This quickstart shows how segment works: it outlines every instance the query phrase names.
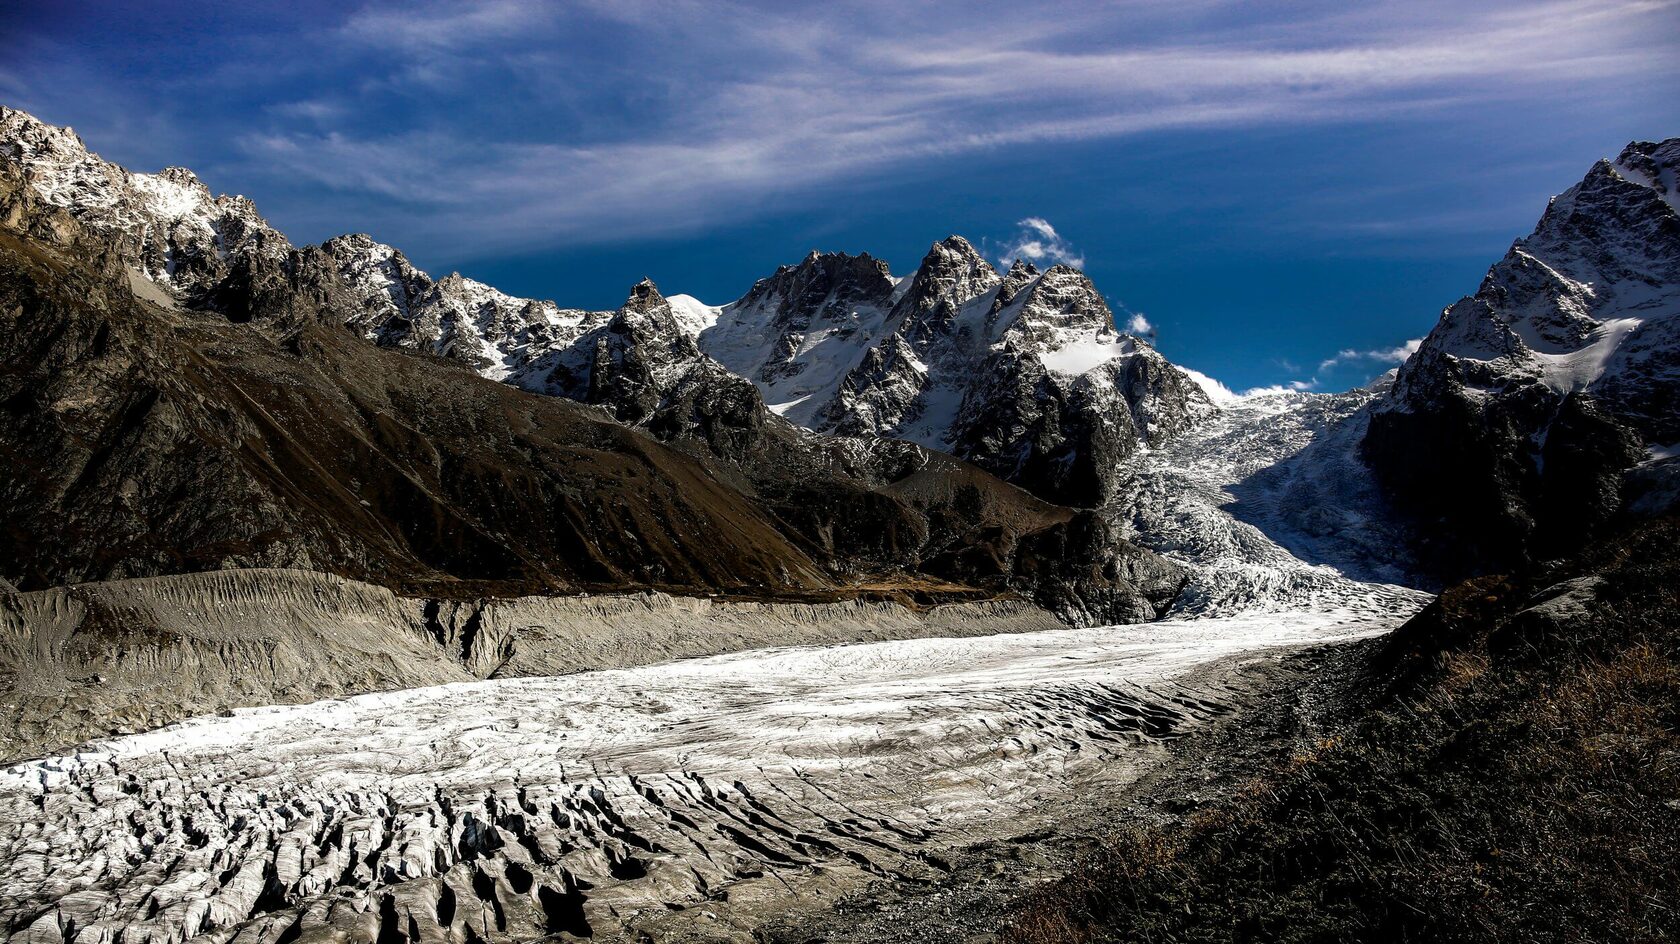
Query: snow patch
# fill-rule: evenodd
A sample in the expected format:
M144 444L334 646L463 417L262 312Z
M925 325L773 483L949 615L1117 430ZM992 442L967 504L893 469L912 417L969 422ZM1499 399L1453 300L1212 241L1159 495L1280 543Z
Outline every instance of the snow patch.
M1129 339L1112 343L1089 342L1072 344L1038 355L1041 362L1050 372L1073 376L1081 375L1111 360L1135 352L1135 345Z
M810 399L809 395L782 403L767 404L767 408L776 415L785 417L790 410L795 410Z
M164 219L174 219L191 216L207 215L205 205L211 202L206 192L196 190L189 186L155 175L136 173L131 176L131 183L148 198L154 212Z
M1540 366L1542 383L1555 392L1563 394L1584 390L1602 376L1611 357L1630 334L1642 324L1642 318L1620 318L1607 321L1594 331L1587 345L1577 350L1564 353L1548 353L1532 349L1530 353Z
M722 307L708 305L694 297L686 294L673 294L665 297L671 309L673 316L684 332L693 337L698 337L704 331L717 323L722 311Z

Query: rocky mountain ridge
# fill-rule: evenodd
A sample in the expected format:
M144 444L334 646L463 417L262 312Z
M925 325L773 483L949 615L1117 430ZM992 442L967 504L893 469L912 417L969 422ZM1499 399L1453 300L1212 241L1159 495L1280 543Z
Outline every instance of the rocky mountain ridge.
M237 198L215 198L184 174L137 175L95 158L73 134L9 109L0 114L0 386L7 533L0 573L28 590L70 581L250 566L308 567L397 588L455 587L454 594L648 588L761 595L1024 593L1071 621L1149 619L1168 603L1183 580L1174 565L1120 541L1099 516L1052 506L952 458L900 441L817 437L768 412L753 386L703 356L652 284L638 285L619 311L578 318L453 277L434 284L391 250L357 237L296 249ZM501 360L508 374L486 384L483 339L490 331L534 356ZM576 345L550 343L570 331Z
M114 236L141 275L188 307L211 308L241 321L261 313L261 293L299 280L299 261L335 272L340 296L324 300L351 329L380 345L418 350L458 361L491 380L607 407L622 421L652 429L661 437L700 440L725 457L739 458L739 436L698 426L763 424L759 409L735 378L746 378L772 412L810 430L840 435L898 438L959 456L1054 502L1094 507L1117 497L1116 466L1140 446L1157 446L1213 409L1198 385L1141 339L1121 334L1100 291L1078 270L1059 265L1043 271L1019 261L1001 276L964 238L953 236L933 245L913 275L899 279L872 256L816 252L760 281L736 302L713 308L685 295L666 300L650 284L636 287L625 307L609 312L564 308L552 301L518 298L455 273L435 281L394 248L357 233L299 252L242 197L216 197L189 171L175 167L155 175L133 173L97 158L74 134L10 110L0 113L0 140L45 202L66 207L82 225ZM673 397L700 415L681 416L654 406Z
M591 312L506 294L455 274L435 284L394 249L362 236L345 236L324 245L360 298L360 312L347 322L376 343L415 348L459 360L485 376L537 392L611 406L620 419L674 434L689 427L682 423L653 424L652 402L681 391L751 412L736 378L746 378L771 412L805 428L836 435L898 438L959 456L1052 501L1094 507L1115 498L1119 483L1112 470L1140 445L1158 445L1214 409L1197 384L1139 338L1120 335L1105 301L1084 274L1060 265L1043 272L1019 262L1001 277L965 240L953 236L933 246L914 276L894 279L885 263L867 256L817 252L761 281L737 302L715 308L683 294L666 299L648 282L617 312Z
M1103 505L1119 495L1118 465L1141 446L1158 446L1214 410L1201 388L1142 339L1121 334L1101 293L1081 271L1058 264L1044 271L1018 260L1002 276L962 237L952 236L932 246L912 276L895 280L885 264L866 255L812 253L796 266L785 266L737 301L710 311L699 333L700 349L757 385L775 410L807 427L845 434L903 438L962 457L1051 500L1080 505Z
M1614 160L1598 161L1581 182L1552 200L1534 230L1492 267L1476 292L1446 309L1417 352L1401 367L1391 391L1375 405L1363 452L1380 478L1414 513L1434 523L1427 556L1448 576L1502 569L1571 552L1647 489L1672 489L1680 431L1680 201L1676 198L1680 137L1658 143L1634 142Z

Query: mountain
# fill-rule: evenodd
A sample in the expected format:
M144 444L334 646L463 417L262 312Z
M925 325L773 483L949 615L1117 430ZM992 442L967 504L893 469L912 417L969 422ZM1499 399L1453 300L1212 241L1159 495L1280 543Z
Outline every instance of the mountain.
M1002 276L965 240L954 235L932 246L913 275L897 280L884 263L867 256L812 253L795 266L785 266L739 299L700 318L700 349L759 387L774 410L811 429L902 438L961 456L1048 499L1078 505L1102 505L1119 495L1119 464L1141 445L1158 446L1214 409L1198 385L1141 339L1120 334L1104 298L1081 272L1060 264L1043 271L1019 260Z
M304 315L279 311L299 299L289 286L306 282L316 290L307 304L331 309L354 331L382 346L420 351L460 362L485 377L530 390L606 406L621 420L649 428L662 438L691 439L731 457L743 447L732 424L752 423L753 405L736 378L747 379L773 412L811 430L842 435L900 438L963 458L1052 502L1086 507L1103 505L1119 495L1118 464L1142 445L1157 446L1213 409L1198 385L1141 339L1120 334L1101 294L1084 274L1060 264L1044 271L1019 261L1002 276L960 236L935 243L912 276L895 279L884 263L865 255L812 253L795 266L784 266L732 304L715 309L685 295L666 301L649 283L616 312L591 312L513 296L455 273L435 281L394 248L357 233L298 251L241 196L216 196L188 170L173 167L155 175L132 173L98 158L73 134L12 110L0 114L0 137L43 200L66 208L83 227L112 235L139 275L185 307L217 311L236 321ZM654 407L675 395L689 415Z
M1472 294L1449 307L1373 410L1363 452L1382 481L1414 515L1431 524L1426 555L1441 572L1452 575L1507 569L1531 559L1562 556L1601 529L1624 506L1672 494L1680 465L1675 448L1680 439L1680 138L1629 145L1615 161L1599 161L1580 183L1553 199L1531 235L1517 241Z
M1115 468L1141 444L1159 445L1213 409L1198 385L1140 339L1119 334L1103 297L1082 273L1060 265L1043 272L1020 262L1001 277L965 240L953 236L933 246L914 275L900 279L871 256L813 252L797 265L783 267L732 304L714 308L682 294L667 300L654 291L615 312L590 312L512 296L455 274L435 283L394 249L362 236L346 236L324 244L357 297L358 312L346 322L376 343L422 350L463 362L484 376L539 392L610 406L625 421L657 428L662 438L693 429L667 415L656 425L652 404L676 390L721 405L743 399L724 372L750 381L773 412L807 429L842 435L900 438L962 457L1048 500L1080 506L1102 505L1119 494ZM609 367L596 368L604 350Z
M0 544L0 574L26 590L74 581L256 566L316 569L394 589L456 595L654 588L757 598L897 595L917 599L1022 593L1074 621L1149 619L1169 603L1184 579L1174 564L1119 540L1099 516L1049 504L962 462L908 443L814 436L766 410L754 387L703 356L651 282L636 286L620 310L589 317L507 297L455 275L435 284L389 248L356 236L298 249L238 197L215 197L187 171L137 175L99 159L73 134L11 109L0 111L0 458L9 472L0 488L6 540Z
M1213 409L1198 385L1140 339L1121 335L1102 296L1082 273L1060 265L1043 272L1019 262L1001 277L963 238L953 236L933 246L914 275L895 279L884 262L866 255L815 252L759 282L737 302L714 308L682 294L667 300L654 291L615 312L590 312L512 296L455 274L435 283L394 249L363 236L347 236L324 245L357 295L360 311L347 322L376 343L424 350L463 362L485 376L535 391L611 406L621 419L677 436L692 426L667 416L656 425L652 404L675 390L719 404L742 401L728 374L751 382L771 411L805 428L838 435L900 438L962 457L1048 500L1080 506L1099 506L1118 495L1117 466L1141 444L1159 445Z

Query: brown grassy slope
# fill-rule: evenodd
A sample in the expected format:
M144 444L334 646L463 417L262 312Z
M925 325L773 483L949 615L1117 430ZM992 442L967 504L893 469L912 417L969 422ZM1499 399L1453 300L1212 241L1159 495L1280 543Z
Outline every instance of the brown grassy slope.
M1645 525L1531 581L1485 577L1457 587L1380 645L1372 646L1365 687L1382 691L1341 733L1299 750L1290 762L1178 827L1126 831L1081 875L1040 892L1026 902L1005 937L1019 944L1078 941L1668 941L1680 938L1680 523L1670 519Z

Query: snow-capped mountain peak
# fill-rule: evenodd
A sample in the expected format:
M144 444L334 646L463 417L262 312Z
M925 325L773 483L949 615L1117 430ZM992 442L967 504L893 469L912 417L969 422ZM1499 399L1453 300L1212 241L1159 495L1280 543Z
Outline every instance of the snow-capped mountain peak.
M1516 241L1504 258L1491 267L1476 293L1448 307L1416 353L1401 367L1391 391L1377 403L1365 451L1391 488L1448 525L1441 553L1443 571L1453 573L1513 565L1526 555L1578 544L1583 533L1612 514L1619 505L1623 472L1680 439L1680 209L1675 205L1680 139L1632 143L1614 160L1601 160L1574 186L1551 200L1532 233Z
M532 390L611 405L626 422L646 423L679 390L709 385L730 392L707 398L747 421L756 399L795 423L820 432L899 438L959 454L1054 501L1099 504L1113 493L1119 459L1143 443L1159 442L1213 407L1199 387L1143 342L1121 335L1102 296L1082 272L1059 264L1043 271L1020 261L1002 275L967 240L954 234L931 245L914 274L900 278L873 255L813 251L758 282L734 303L712 307L684 294L667 298L645 279L617 311L568 310L550 301L515 297L456 273L435 281L394 248L361 234L339 236L314 249L296 250L242 197L218 196L183 167L139 175L99 159L73 134L9 109L0 113L0 141L46 202L65 207L86 225L117 237L139 271L192 306L218 308L255 295L247 287L272 284L275 298L299 297L279 289L302 280L317 288L303 316L332 316L371 341L454 359L487 377ZM757 388L752 398L738 397L730 372Z
M1198 387L1141 340L1121 335L1101 294L1082 272L1060 264L1043 271L1021 260L1001 276L969 241L954 235L932 245L913 275L895 280L885 264L873 257L815 253L761 281L698 333L701 350L757 385L771 409L808 428L844 434L890 436L953 452L1059 500L1096 504L1110 495L1114 479L1094 466L1109 466L1141 441L1169 435L1213 406ZM1091 412L1116 406L1121 418L1098 420ZM1148 419L1134 430L1127 420Z
M255 281L252 272L277 268L293 247L257 213L255 206L244 196L215 195L188 169L173 166L155 174L134 173L98 158L71 129L50 126L19 110L0 106L0 150L24 170L25 179L44 203L65 208L83 227L119 238L122 248L139 272L163 288L199 304L217 307L220 286L229 279Z
M1430 398L1447 379L1478 395L1497 395L1516 385L1538 384L1556 397L1582 392L1616 402L1650 428L1653 437L1680 438L1680 420L1659 404L1642 402L1653 392L1680 381L1680 212L1675 203L1676 168L1680 166L1680 138L1660 143L1632 143L1616 161L1598 161L1580 183L1551 200L1532 234L1516 241L1504 259L1490 269L1477 293L1447 309L1416 355L1402 370L1388 405L1401 409Z

